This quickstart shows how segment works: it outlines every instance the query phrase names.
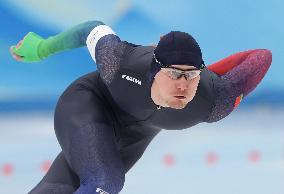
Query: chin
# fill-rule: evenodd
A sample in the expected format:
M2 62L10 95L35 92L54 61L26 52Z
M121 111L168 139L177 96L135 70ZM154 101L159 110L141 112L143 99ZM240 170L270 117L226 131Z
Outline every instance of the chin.
M177 109L182 109L186 107L188 103L187 101L181 100L175 100L173 101L168 103L168 105L170 108Z
M179 105L181 106L178 105L176 106L170 106L170 108L180 110L186 107L186 104L185 106L183 105Z

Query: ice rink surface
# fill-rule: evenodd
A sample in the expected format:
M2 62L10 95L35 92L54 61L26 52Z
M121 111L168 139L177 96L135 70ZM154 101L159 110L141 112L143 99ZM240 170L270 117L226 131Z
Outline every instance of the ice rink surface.
M260 108L240 108L223 120L213 124L202 123L189 129L178 131L163 131L152 142L142 157L126 176L126 182L121 194L172 194L176 193L197 194L284 194L283 184L284 178L284 129L283 125L284 109ZM0 194L21 194L26 193L36 185L44 175L50 163L56 156L60 150L53 129L53 113L34 113L14 113L0 115Z

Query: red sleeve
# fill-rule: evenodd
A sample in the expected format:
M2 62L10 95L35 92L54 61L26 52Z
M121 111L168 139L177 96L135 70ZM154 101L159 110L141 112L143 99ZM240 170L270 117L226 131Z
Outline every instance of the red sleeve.
M208 66L208 69L215 73L220 75L219 78L214 81L214 88L216 92L215 101L212 111L206 122L215 122L225 117L231 113L239 104L244 97L254 90L264 77L268 70L271 64L272 60L272 54L270 50L264 49L256 49L258 50L253 50L242 52L237 53L226 58L218 62Z
M251 50L237 53L223 59L219 61L208 66L208 69L220 75L223 75L232 69L236 66L242 63L251 53L259 51L258 50L258 49L256 50Z

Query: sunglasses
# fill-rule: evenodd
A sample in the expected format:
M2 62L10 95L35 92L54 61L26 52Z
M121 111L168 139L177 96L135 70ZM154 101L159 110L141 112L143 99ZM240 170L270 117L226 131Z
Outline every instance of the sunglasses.
M182 78L182 76L184 76L186 80L191 80L195 78L200 75L201 71L202 70L197 69L185 70L186 71L178 69L171 67L168 68L161 68L162 72L166 73L171 79L176 80Z

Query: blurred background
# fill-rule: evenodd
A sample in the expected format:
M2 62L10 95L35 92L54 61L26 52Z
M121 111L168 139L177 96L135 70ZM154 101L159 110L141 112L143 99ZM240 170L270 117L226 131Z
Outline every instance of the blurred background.
M148 45L157 43L161 35L173 30L185 31L193 35L201 46L206 64L210 64L236 52L252 49L263 48L271 50L273 54L272 66L261 83L240 105L231 115L217 123L210 124L202 123L190 129L181 131L162 131L150 145L142 158L128 174L122 194L151 194L155 193L166 194L179 193L210 194L249 194L253 193L264 194L284 194L284 126L280 121L284 119L284 70L283 40L284 27L282 22L284 2L279 0L267 1L263 0L253 1L241 0L235 1L221 0L217 1L179 0L174 1L120 0L72 0L40 0L0 0L0 20L1 24L0 37L0 177L0 194L18 194L27 193L39 182L60 150L53 129L53 112L58 97L72 81L89 72L96 70L96 66L89 55L86 48L75 49L55 55L39 63L27 64L16 62L9 54L9 47L16 44L27 32L32 31L46 38L87 20L100 20L111 26L122 39L133 43Z

